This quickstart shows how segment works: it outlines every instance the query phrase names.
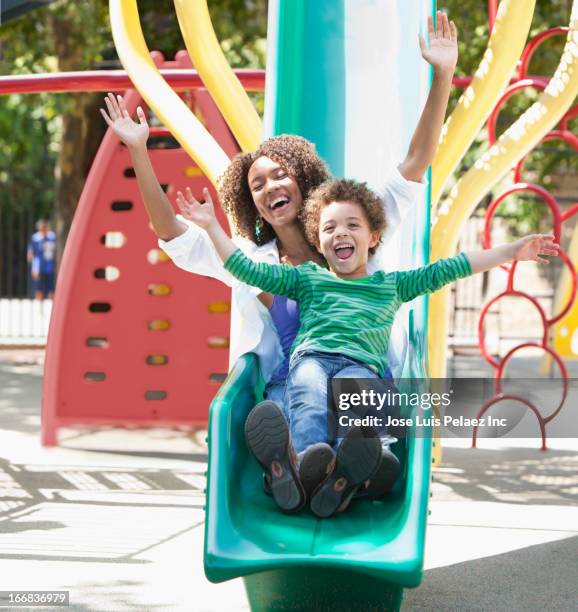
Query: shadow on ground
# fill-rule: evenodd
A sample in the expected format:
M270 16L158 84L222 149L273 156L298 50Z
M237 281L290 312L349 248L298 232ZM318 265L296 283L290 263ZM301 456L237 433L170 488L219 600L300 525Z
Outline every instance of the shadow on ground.
M458 498L476 501L519 503L523 504L558 505L578 504L578 456L577 452L554 450L541 451L537 449L511 448L498 451L494 450L449 448L443 451L442 470L434 470L434 482L445 486L441 491L436 487L435 500L454 499Z
M10 364L0 363L0 410L2 418L2 430L36 434L40 429L40 402L42 379L42 368L38 366L30 366L24 367Z
M468 612L472 611L513 612L524 610L547 610L551 612L566 612L576 609L576 586L578 582L578 536L529 547L503 554L482 558L424 572L424 584L416 590L405 590L403 610L409 611L413 610L438 612L453 611ZM536 576L531 581L528 576Z

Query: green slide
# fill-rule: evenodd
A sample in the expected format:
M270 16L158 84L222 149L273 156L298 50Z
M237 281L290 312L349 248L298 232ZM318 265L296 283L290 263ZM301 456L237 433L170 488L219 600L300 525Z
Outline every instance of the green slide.
M262 385L256 356L246 354L236 365L211 405L209 429L209 460L204 563L207 577L215 583L243 576L252 610L398 610L401 604L403 588L417 586L421 581L431 466L431 439L410 436L395 444L394 450L402 460L403 473L390 496L383 501L356 502L344 513L330 519L318 519L307 511L293 516L282 514L263 490L260 467L246 449L243 425L249 410L261 399ZM293 132L312 140L335 174L365 180L378 189L389 171L402 159L430 86L430 69L420 56L416 33L426 31L426 20L435 8L430 0L269 0L266 108L266 136ZM428 262L429 197L411 211L384 254L390 269L414 267ZM426 377L427 301L422 297L400 312L409 338L402 375L406 377Z

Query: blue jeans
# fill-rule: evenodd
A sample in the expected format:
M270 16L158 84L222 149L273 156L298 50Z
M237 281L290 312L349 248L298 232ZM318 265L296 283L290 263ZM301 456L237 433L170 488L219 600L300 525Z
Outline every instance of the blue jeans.
M335 378L352 378L375 379L377 388L387 384L393 386L393 381L381 380L375 372L367 366L340 354L324 353L313 351L296 352L292 357L285 392L284 411L288 413L292 441L297 453L300 453L313 444L320 442L324 442L337 446L341 440L335 439L334 428L327 418L332 413L328 406L328 380ZM358 416L363 417L371 414L372 408L368 407L363 414L359 411ZM382 411L374 415L383 417L388 413ZM381 436L385 433L380 431Z
M263 395L264 399L275 402L283 411L288 423L289 423L289 416L286 405L285 399L286 381L280 382L271 382L266 385Z

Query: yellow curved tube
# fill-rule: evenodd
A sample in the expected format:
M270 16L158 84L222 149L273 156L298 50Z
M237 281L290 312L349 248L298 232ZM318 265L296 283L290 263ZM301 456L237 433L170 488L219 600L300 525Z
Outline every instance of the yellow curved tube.
M432 207L437 204L446 183L480 130L510 79L525 45L532 21L536 0L501 0L494 27L487 48L470 84L463 93L455 108L443 127L438 150L432 168Z
M553 345L555 349L561 357L569 359L578 359L578 300L576 300L566 316L557 323L554 327ZM570 298L571 292L571 282L570 273L567 267L564 267L556 293L555 300L555 311L557 311L565 305ZM575 267L578 267L578 222L575 227L568 251L568 255ZM551 359L546 360L549 363Z
M242 149L246 151L256 150L261 141L262 126L260 118L246 92L227 62L214 32L206 0L174 0L179 24L187 50L195 67Z
M113 39L120 59L131 80L149 106L192 158L215 187L218 179L227 166L230 160L223 150L181 99L171 88L163 78L151 58L141 29L136 0L110 0L110 16Z
M538 144L542 139L558 122L573 102L578 92L578 0L573 1L570 27L561 60L555 73L547 87L536 101L498 140L453 187L447 199L440 205L432 230L432 260L450 256L455 253L461 228L485 194L509 171L516 162ZM446 352L448 323L449 289L445 289L433 295L430 301L430 321L436 321L429 328L429 346L430 372L432 377L444 377L446 370Z

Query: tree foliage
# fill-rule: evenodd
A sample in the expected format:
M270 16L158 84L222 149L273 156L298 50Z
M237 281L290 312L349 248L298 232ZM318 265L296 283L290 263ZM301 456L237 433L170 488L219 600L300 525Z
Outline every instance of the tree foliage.
M487 45L489 34L487 3L476 0L438 0L438 7L447 11L456 22L459 30L459 58L457 72L459 76L472 75L479 65ZM527 180L540 184L555 193L564 175L578 173L578 155L566 145L557 143L546 143L536 148L527 158L524 168L524 176ZM498 213L509 220L512 233L518 234L536 231L550 231L551 223L542 202L532 197L511 195L500 208ZM572 0L537 0L530 32L530 38L549 28L569 25ZM552 76L560 60L566 37L558 36L543 43L535 53L529 67L529 75ZM527 88L513 95L503 107L499 115L497 125L497 136L502 133L535 102L539 92L533 88ZM488 147L487 133L484 128L480 133L454 175L459 176L469 169ZM463 91L454 87L449 106L450 113ZM495 187L494 193L499 193L503 184ZM574 121L570 126L576 128L578 122Z
M102 99L102 94L44 94L4 96L0 98L0 206L15 209L32 206L40 217L55 208L61 239L66 236L79 195L105 128L97 109ZM58 0L0 28L0 74L16 74L119 67L110 29L107 0ZM210 0L209 7L217 36L231 65L235 67L264 67L267 0ZM483 55L488 38L487 2L476 0L438 0L438 7L448 11L460 30L460 55L457 73L461 75L473 74ZM173 3L154 0L139 0L138 4L144 35L150 49L159 49L167 59L184 46L178 26ZM528 161L528 170L537 181L552 185L560 168L570 173L578 171L578 161L563 147L552 145L535 151ZM572 0L537 0L531 35L549 27L568 24ZM559 60L564 40L557 37L543 46L532 61L531 74L552 74ZM498 132L504 131L532 102L536 94L533 90L525 90L512 98L500 114ZM468 168L488 145L483 131L466 156L459 173ZM514 207L530 218L526 202ZM456 102L461 92L455 88L450 106Z
M0 97L0 205L16 210L32 208L37 216L46 216L52 209L61 246L68 232L83 185L106 127L98 111L102 103L102 93L16 95ZM2 74L17 74L88 70L121 67L112 41L107 0L94 0L79 2L72 0L58 0L2 27L0 46L0 70ZM209 3L216 30L231 66L264 67L264 44L266 25L266 0L222 0ZM161 3L156 0L139 0L139 10L144 35L150 49L158 49L170 60L179 49L184 48L172 2Z

